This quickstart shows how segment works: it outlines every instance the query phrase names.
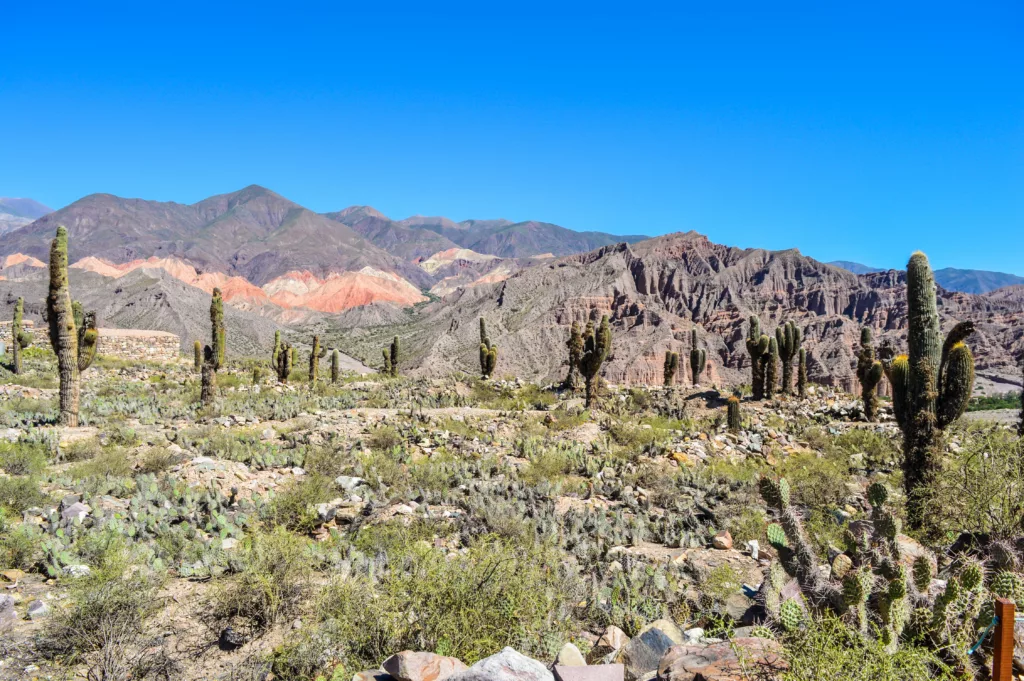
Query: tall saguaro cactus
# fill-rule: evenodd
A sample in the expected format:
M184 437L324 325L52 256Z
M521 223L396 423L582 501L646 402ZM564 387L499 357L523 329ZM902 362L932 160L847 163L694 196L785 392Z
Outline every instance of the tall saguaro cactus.
M193 346L194 371L200 374L203 360L202 344L199 340L195 340Z
M487 334L485 321L482 317L479 319L480 331L480 337L479 356L482 378L490 378L495 368L498 354L498 349L496 345L491 343Z
M875 352L872 342L872 335L870 327L864 327L861 332L861 348L859 353L856 373L861 386L862 397L865 417L869 422L875 421L878 401L876 394L878 385L883 375L883 364L875 358Z
M782 380L781 393L786 394L791 394L793 387L793 362L798 356L802 340L802 332L792 320L776 329L776 342L782 367Z
M573 321L571 328L570 336L566 344L568 352L568 370L564 385L566 389L574 391L578 390L579 378L579 365L582 355L584 347L584 340L578 322Z
M95 348L98 338L94 314L86 315L71 302L67 271L68 257L68 239L66 227L60 226L51 244L49 268L50 272L49 291L47 299L47 317L51 344L56 355L60 382L59 400L60 404L59 424L77 428L80 396L80 373L88 367L95 355ZM81 330L76 324L76 310L81 318Z
M777 342L776 338L770 338L769 343L769 349L765 359L766 365L764 376L764 396L770 398L773 396L777 385L779 356Z
M579 370L585 381L585 408L590 408L596 394L597 380L601 365L607 357L611 344L611 333L608 315L603 315L599 328L595 330L592 322L589 321L583 334L584 345L579 364Z
M11 330L11 361L8 367L11 372L17 375L21 373L22 366L21 357L21 351L29 347L32 341L32 335L28 332L23 330L23 317L24 303L23 298L18 297L14 307Z
M706 367L706 353L704 349L698 347L698 335L696 329L691 329L691 349L689 359L692 382L694 386L699 384L700 378Z
M1024 438L1024 386L1022 386L1021 399L1021 409L1020 418L1018 426L1018 433L1019 437ZM1024 356L1022 356L1022 368L1024 368Z
M337 384L340 377L340 354L339 350L335 348L332 352L331 359L331 384Z
M927 257L920 251L911 256L907 269L908 333L908 354L899 356L887 363L884 367L893 389L893 406L897 422L903 433L904 462L903 473L909 524L916 529L922 527L924 516L923 488L938 469L941 432L964 413L971 396L975 376L973 355L964 341L975 329L972 322L960 322L949 332L943 343L937 309L935 281Z
M321 347L319 335L314 335L310 356L309 365L309 381L311 385L315 384L319 376L319 360L326 355L326 349Z
M677 373L679 357L678 353L666 350L665 355L663 372L664 384L667 387L673 385L676 373Z
M761 333L760 320L754 314L749 317L749 327L746 342L746 346L751 359L751 369L752 395L754 400L760 400L764 398L766 356L768 352L771 339L766 335Z
M384 363L382 373L394 377L399 376L399 364L400 348L399 337L395 336L389 348L383 349L383 355Z
M274 367L279 383L287 383L290 374L293 366L293 348L287 342L280 342L274 354Z
M201 401L203 405L208 406L213 404L216 393L216 373L223 365L225 353L226 337L226 331L223 320L223 298L219 288L213 288L210 311L211 327L211 344L203 348L204 359L201 371Z
M797 388L799 398L806 398L806 389L808 380L807 369L807 356L806 349L801 348L799 352Z

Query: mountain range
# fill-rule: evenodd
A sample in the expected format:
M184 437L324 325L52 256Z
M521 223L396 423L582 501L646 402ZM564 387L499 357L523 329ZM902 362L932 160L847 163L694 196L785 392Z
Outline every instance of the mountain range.
M1006 273L981 270L950 268L942 268L934 272L936 283L947 290L967 293L982 294L991 292L1006 287L1024 284L1024 277ZM849 261L833 261L828 264L843 268L856 274L869 274L885 271L880 269Z
M394 221L366 205L319 215L258 186L187 205L92 195L14 230L0 240L0 298L0 320L20 294L31 302L25 313L38 316L45 291L47 248L58 223L69 227L74 295L99 310L101 323L178 332L185 347L205 333L206 306L214 286L221 288L236 320L232 351L249 354L266 351L274 328L291 329L301 340L312 326L325 331L344 350L373 364L386 340L396 333L405 338L403 363L415 374L474 368L478 347L478 317L487 320L491 337L500 347L499 373L556 379L561 373L568 326L607 313L612 317L615 346L604 371L611 382L658 383L665 350L688 352L690 331L695 328L709 358L709 381L725 386L746 382L745 323L750 314L759 316L765 329L792 318L805 328L811 378L852 389L854 359L861 326L872 326L882 343L906 344L904 274L895 270L853 274L856 263L824 264L792 250L742 249L716 244L694 231L649 239L570 230L548 223L415 217ZM1023 352L1024 287L1011 287L982 296L943 289L938 300L945 325L970 318L980 329L971 342L978 358L979 387L1004 392L1020 379L1013 358Z
M53 211L50 208L30 198L22 198L0 197L0 235L26 225Z

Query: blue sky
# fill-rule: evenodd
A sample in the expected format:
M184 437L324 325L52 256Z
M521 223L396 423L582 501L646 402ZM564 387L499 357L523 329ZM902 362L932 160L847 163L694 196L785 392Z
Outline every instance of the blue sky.
M576 229L655 234L695 228L718 242L746 247L795 248L822 260L845 259L900 268L914 249L926 250L934 264L1024 273L1024 15L1021 2L778 3L572 4L531 3L389 3L378 12L350 3L186 3L6 3L0 37L0 195L33 197L57 208L91 192L186 202L260 183L318 212L367 203L396 218L418 213L464 218L540 219Z

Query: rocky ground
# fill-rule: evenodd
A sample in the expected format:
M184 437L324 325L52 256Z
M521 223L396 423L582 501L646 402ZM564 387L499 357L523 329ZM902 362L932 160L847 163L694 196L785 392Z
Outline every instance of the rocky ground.
M84 373L82 428L55 428L53 367L43 353L29 358L24 376L0 376L0 679L345 679L382 681L596 679L863 678L820 675L808 661L809 623L794 634L766 612L761 587L777 553L764 534L771 516L756 490L758 475L788 478L825 569L845 528L870 515L866 486L879 480L899 491L899 431L884 408L881 423L866 424L853 397L820 388L806 399L787 397L742 405L742 429L726 431L724 396L712 389L621 389L605 385L598 407L587 411L575 394L511 380L481 381L464 375L431 380L354 376L310 388L299 371L283 386L255 362L235 362L219 376L220 400L211 412L197 407L198 384L189 367L102 361ZM956 429L947 440L952 461L979 447L1020 447L1008 428L983 422ZM899 536L905 554L923 551L927 537ZM938 579L951 560L941 552Z

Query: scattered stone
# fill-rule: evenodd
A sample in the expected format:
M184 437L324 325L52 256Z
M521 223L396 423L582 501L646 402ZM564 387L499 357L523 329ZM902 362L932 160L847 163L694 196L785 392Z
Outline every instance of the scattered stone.
M778 678L779 673L788 670L788 665L783 656L782 646L774 640L753 638L735 638L730 641L705 645L682 645L671 648L664 656L658 666L657 680L664 681L744 681L751 678L764 679Z
M722 550L728 550L732 548L733 544L733 539L730 532L727 530L722 530L715 535L712 541L712 544L715 549Z
M3 593L0 597L0 631L12 625L17 618L14 607L14 598Z
M667 620L659 620L644 627L636 637L618 651L611 661L625 665L625 681L635 681L658 669L659 663L668 650L674 646L684 643L685 639L682 633L675 624Z
M586 666L586 661L579 649L572 642L567 642L560 650L555 659L555 666L572 667Z
M88 565L75 564L73 565L68 565L62 568L62 574L72 578L81 578L89 575L91 571Z
M47 616L50 612L50 606L42 600L35 600L30 602L27 609L27 614L29 619L34 620Z
M79 501L77 501L64 508L61 512L61 518L66 523L83 521L91 512L91 507Z
M696 627L684 631L684 638L687 643L694 643L704 638L705 632L701 627Z
M466 670L449 677L449 681L554 681L553 674L539 662L523 655L510 647L506 647L501 652L481 660Z
M352 681L395 681L391 675L384 671L380 670L367 670L365 671L357 672L353 677Z
M610 625L604 632L592 648L587 658L588 664L593 664L597 661L607 656L616 652L629 643L630 639L621 629L614 625Z
M456 658L442 656L428 652L417 652L406 650L391 656L382 665L383 669L398 681L440 681L467 669L466 665Z
M0 571L0 575L6 582L17 583L26 575L22 570L15 569L6 570Z
M246 642L245 636L235 630L229 625L221 631L218 641L218 645L221 650L226 651L234 650L243 646Z

